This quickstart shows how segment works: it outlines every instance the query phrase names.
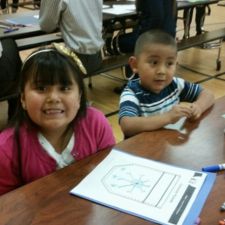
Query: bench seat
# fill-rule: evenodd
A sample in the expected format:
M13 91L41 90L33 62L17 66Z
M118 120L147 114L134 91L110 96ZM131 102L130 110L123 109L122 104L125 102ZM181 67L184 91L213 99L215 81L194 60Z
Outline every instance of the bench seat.
M225 36L225 28L221 28L221 29L214 30L209 32L206 32L200 35L191 37L190 38L181 40L178 44L178 51L180 51L193 47L202 45L202 44L216 40L223 39ZM17 39L16 41L19 50L23 50L36 47L40 47L42 45L47 45L52 43L53 42L59 42L63 41L61 35L58 33L52 33L54 34L49 34L41 35L36 37L32 37L20 39ZM109 71L115 69L125 66L128 62L128 60L130 56L129 54L124 54L126 55L110 56L106 57L103 61L101 67L89 76L85 77L89 77L104 73ZM11 95L5 98L1 98L0 101L5 100L6 100L10 97L14 96L15 95ZM89 82L89 87L91 87L91 79ZM220 69L220 66L217 66L217 69ZM219 59L217 59L217 63L219 61L220 63Z
M205 43L217 40L222 39L225 37L225 28L221 28L213 31L203 33L203 34L191 37L187 39L184 39L179 42L178 43L178 51L181 51L192 47L199 46ZM124 55L112 56L103 61L102 66L96 71L95 71L93 75L100 74L126 65L128 61L130 55L126 54L128 55Z
M181 51L192 47L199 46L205 43L221 39L225 37L225 28L221 28L216 30L215 30L203 33L203 34L191 37L187 39L183 39L179 42L178 43L178 51ZM63 41L61 36L60 33L52 33L54 34L49 34L41 35L36 37L32 37L20 39L17 39L16 42L19 50L23 50L31 48L38 47L42 45L47 45L53 42L59 42ZM111 56L107 57L104 59L101 67L90 76L99 74L118 68L126 65L128 61L128 59L130 55L119 55L117 56Z
M37 47L48 45L52 43L53 42L59 42L63 41L62 37L60 33L50 33L52 34L47 34L31 37L19 39L16 40L16 43L19 51L25 50Z
M222 29L219 29L203 33L200 35L195 36L185 39L181 40L181 42L178 42L178 49L179 51L187 49L192 47L199 46L205 43L213 41L220 39L223 39L225 36L225 28L220 28Z

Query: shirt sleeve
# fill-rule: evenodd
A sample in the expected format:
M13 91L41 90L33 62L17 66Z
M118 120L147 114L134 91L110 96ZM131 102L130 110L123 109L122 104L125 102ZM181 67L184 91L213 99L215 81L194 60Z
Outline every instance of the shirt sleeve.
M134 92L128 87L126 87L122 93L120 97L119 114L119 121L122 117L127 116L132 117L141 115L140 114L140 112L139 101Z
M180 95L180 100L183 101L189 102L193 102L197 99L199 95L202 90L202 88L199 84L191 83L187 81L185 81L184 84L184 86L182 91Z
M53 0L55 1L49 0L44 0L46 1L42 1L41 4L39 14L39 24L42 30L46 32L52 32L58 28L58 25L62 8L62 1L58 0Z

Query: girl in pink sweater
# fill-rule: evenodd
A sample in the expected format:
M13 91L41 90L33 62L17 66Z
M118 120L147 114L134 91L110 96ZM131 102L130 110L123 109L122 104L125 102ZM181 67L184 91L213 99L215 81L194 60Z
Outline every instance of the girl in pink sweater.
M92 107L88 107L86 99L83 81L83 74L85 70L76 55L63 47L56 45L55 47L47 48L36 51L29 56L25 62L22 68L19 87L20 98L15 115L9 126L0 133L0 194L3 194L55 171L92 154L103 149L109 148L115 144L115 141L112 130L108 122L103 113Z

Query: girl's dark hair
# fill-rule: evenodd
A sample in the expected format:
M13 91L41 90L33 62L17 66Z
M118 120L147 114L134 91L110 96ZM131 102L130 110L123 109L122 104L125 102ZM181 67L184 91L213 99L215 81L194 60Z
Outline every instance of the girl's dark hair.
M19 91L20 95L24 92L25 86L28 81L32 82L39 85L55 85L53 84L69 85L76 81L81 97L80 102L80 107L75 118L71 123L71 125L82 117L86 115L86 109L87 105L86 96L83 79L83 75L76 64L73 59L59 52L55 48L46 48L40 49L32 53L25 61L23 65L20 73L19 84ZM18 160L18 165L19 167L17 172L22 184L26 183L23 178L22 167L22 151L20 143L19 130L21 124L26 123L29 128L35 128L36 126L31 120L26 112L23 108L19 97L16 111L13 117L9 123L9 127L15 127L15 149L18 149L16 153Z

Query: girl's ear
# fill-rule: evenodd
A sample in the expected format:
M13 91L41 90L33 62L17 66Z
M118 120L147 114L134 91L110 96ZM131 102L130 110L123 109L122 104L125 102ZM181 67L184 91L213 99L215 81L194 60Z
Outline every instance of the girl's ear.
M23 93L22 92L20 98L21 104L24 110L26 110L26 108L25 97Z
M128 61L129 64L134 74L136 74L138 72L137 63L137 58L135 56L131 56Z

